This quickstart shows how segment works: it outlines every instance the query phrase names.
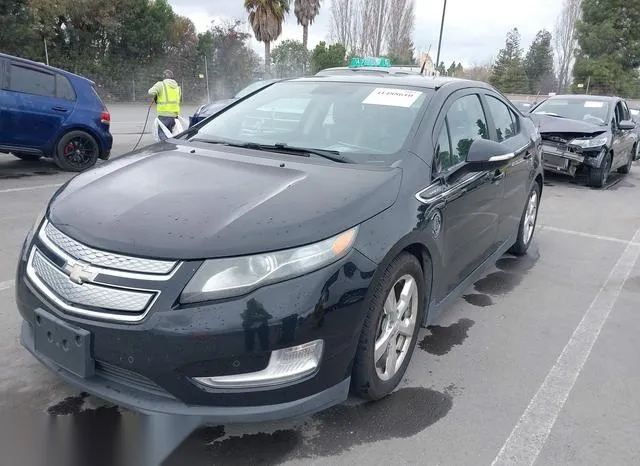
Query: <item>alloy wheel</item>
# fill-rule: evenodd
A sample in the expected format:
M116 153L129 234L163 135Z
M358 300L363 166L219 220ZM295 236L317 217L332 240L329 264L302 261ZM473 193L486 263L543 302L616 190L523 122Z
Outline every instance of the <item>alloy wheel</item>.
M63 155L70 164L81 168L92 160L97 151L94 142L87 138L82 136L77 136L67 142L68 143L64 146Z
M374 350L374 363L378 377L384 381L392 379L402 365L410 348L417 320L418 308L418 288L414 278L410 275L403 275L392 287L385 301L383 310L377 329Z
M525 244L528 244L532 237L535 227L537 217L538 203L538 194L536 190L533 190L530 195L525 214L524 221L524 236Z

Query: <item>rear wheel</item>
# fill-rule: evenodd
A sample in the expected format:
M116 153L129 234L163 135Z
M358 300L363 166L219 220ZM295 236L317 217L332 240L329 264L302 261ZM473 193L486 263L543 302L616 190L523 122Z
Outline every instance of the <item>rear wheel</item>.
M605 186L608 179L609 173L611 169L612 161L612 153L608 153L599 168L591 167L589 174L589 186L597 188L601 188Z
M627 164L622 167L618 168L618 173L624 174L628 174L631 170L631 168L633 163L635 151L635 146L633 151L629 153Z
M42 155L36 154L15 153L11 154L24 161L36 161L40 159Z
M512 254L520 256L526 254L532 240L536 226L541 190L540 186L536 181L529 195L528 200L521 218L521 220L516 241L509 251Z
M373 285L375 290L367 302L368 314L365 320L356 354L352 376L352 390L358 395L367 399L375 400L385 397L395 389L401 380L407 368L413 353L424 313L425 283L431 283L430 279L426 281L419 261L412 254L404 253L392 261L381 278Z
M62 169L66 171L79 172L89 169L95 164L99 156L99 147L97 141L89 134L83 131L71 131L63 136L58 143L56 152L54 156L55 163Z

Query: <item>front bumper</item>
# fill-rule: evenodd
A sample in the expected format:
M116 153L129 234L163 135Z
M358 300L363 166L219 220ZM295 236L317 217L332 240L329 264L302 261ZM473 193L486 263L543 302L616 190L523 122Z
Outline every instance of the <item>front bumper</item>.
M543 142L542 147L542 156L543 166L545 170L552 172L574 176L581 166L585 166L597 168L599 167L606 153L605 149L586 150L582 151L571 150L567 147L561 147Z
M263 422L305 416L326 409L347 399L350 383L350 377L335 385L315 394L289 402L270 405L225 407L188 405L175 398L165 396L149 388L136 388L130 383L121 382L117 377L110 377L107 371L90 379L83 379L64 369L56 363L35 351L33 327L25 320L22 325L21 336L21 344L43 364L71 385L102 399L128 409L148 415L165 414L202 417L202 424L215 423L240 423Z
M188 307L176 304L186 276L176 274L172 298L158 301L142 321L134 324L106 322L66 313L50 302L25 276L26 262L22 259L17 272L16 302L24 320L21 337L23 346L45 365L79 389L119 405L141 412L203 416L210 422L255 422L307 415L344 401L348 394L352 363L365 314L363 300L375 268L374 264L354 250L340 262L302 277L264 287L242 298ZM204 387L194 382L194 377L210 377L260 371L266 367L272 351L306 343L317 339L324 340L324 352L316 373L305 379L275 387L244 389L215 389ZM91 357L95 362L95 372L83 379L34 349L34 333L36 310L43 311L73 327L89 332L91 336ZM256 317L248 314L252 304L259 304L261 316Z

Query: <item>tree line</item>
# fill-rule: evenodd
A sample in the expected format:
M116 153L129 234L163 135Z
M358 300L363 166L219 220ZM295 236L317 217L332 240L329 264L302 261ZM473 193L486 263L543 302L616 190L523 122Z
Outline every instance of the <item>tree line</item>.
M545 94L552 92L586 93L610 95L614 94L630 98L640 97L640 78L638 71L640 64L640 2L620 2L616 0L564 0L562 11L557 20L554 35L545 30L539 31L525 55L521 45L521 37L517 27L507 33L505 45L499 52L494 63L487 67L476 67L471 71L477 75L481 74L504 93Z
M99 92L107 99L144 100L148 88L167 66L174 70L187 98L218 98L228 96L255 79L309 74L328 67L345 65L352 56L384 56L401 65L414 65L417 60L412 39L415 27L415 0L286 0L243 0L246 18L214 24L206 31L198 34L192 21L174 12L167 0L44 0L1 0L0 5L0 51L54 65L89 77L97 83ZM505 93L594 92L634 97L639 95L640 37L640 3L614 0L565 0L553 32L540 30L525 54L518 29L508 31L505 43L493 63L463 68L461 63L437 64L436 69L442 74L489 81ZM329 8L330 29L327 40L308 50L309 31L322 8ZM285 40L272 50L271 45L281 37L285 20L293 14L301 30L300 40ZM264 44L264 56L260 57L249 45L251 36Z

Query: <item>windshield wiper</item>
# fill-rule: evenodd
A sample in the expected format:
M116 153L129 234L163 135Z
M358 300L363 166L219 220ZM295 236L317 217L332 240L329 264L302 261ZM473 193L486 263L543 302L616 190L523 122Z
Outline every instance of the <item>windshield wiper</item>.
M305 156L316 155L340 163L355 163L353 160L341 154L339 151L304 147L290 146L285 143L267 144L263 144L251 142L233 142L229 141L199 138L195 138L190 141L223 145L231 147L245 148L250 149L266 151L281 152L297 155Z

